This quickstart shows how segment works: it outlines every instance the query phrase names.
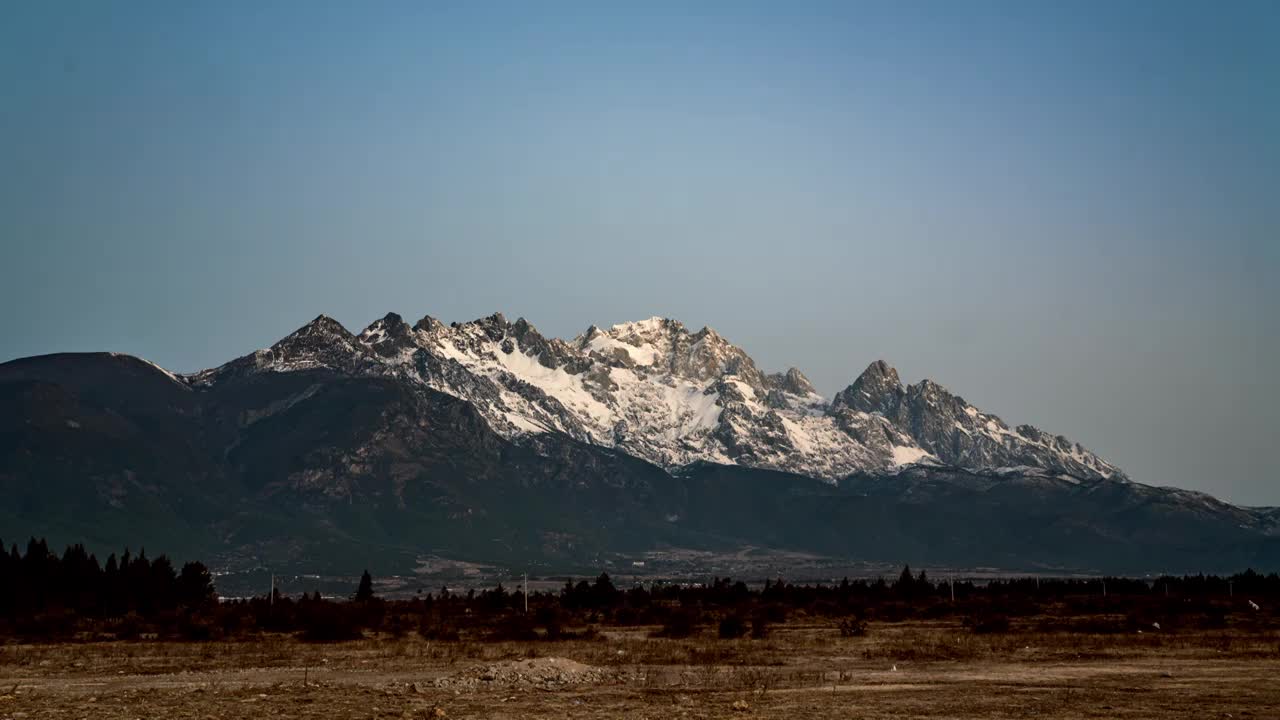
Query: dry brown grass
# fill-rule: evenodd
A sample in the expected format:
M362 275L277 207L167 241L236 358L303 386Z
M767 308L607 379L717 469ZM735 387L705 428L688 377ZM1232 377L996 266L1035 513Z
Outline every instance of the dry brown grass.
M808 717L1137 717L1280 716L1280 632L1267 628L1100 634L1043 632L1030 619L1001 634L977 635L956 621L872 623L866 637L841 637L834 622L812 621L776 626L767 640L717 640L712 628L690 639L672 640L647 637L652 628L609 629L599 639L533 643L429 642L417 637L380 637L333 645L314 645L275 635L244 642L190 643L128 642L0 646L0 717L197 718L266 715L277 717L428 717L439 707L449 717L786 717L790 720ZM557 656L616 671L618 680L551 691L503 686L459 690L435 688L433 681L471 666L541 656Z

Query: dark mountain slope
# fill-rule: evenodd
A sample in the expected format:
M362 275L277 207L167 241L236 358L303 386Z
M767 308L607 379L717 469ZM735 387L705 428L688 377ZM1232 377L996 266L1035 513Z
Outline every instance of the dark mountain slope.
M38 533L62 542L80 539L107 546L144 543L190 553L215 553L245 561L320 558L341 547L344 558L390 553L401 568L417 554L435 551L490 559L537 556L568 562L587 561L604 545L622 549L675 533L660 517L680 499L678 483L661 469L625 455L549 436L537 448L516 446L495 435L468 403L424 388L413 388L386 378L351 377L328 370L246 375L208 390L191 390L151 366L127 357L96 355L61 356L0 366L0 491L14 500L4 512L3 537Z
M45 356L0 365L0 490L8 500L0 511L0 537L10 540L45 534L56 543L83 541L102 548L142 544L239 568L263 564L317 571L350 571L367 565L387 571L408 572L421 556L436 555L564 569L597 567L609 553L637 554L665 546L731 551L743 545L799 550L849 559L1012 568L1045 567L1119 572L1229 570L1248 565L1275 569L1279 555L1272 513L1236 508L1199 494L1103 478L1083 480L1041 471L976 471L940 466L910 466L892 474L859 473L835 484L783 472L701 462L670 472L616 450L586 444L559 433L538 433L517 444L497 434L473 404L392 375L364 373L346 366L340 352L333 363L313 363L284 372L256 372L250 360L226 366L216 382L186 382L136 358L106 354Z

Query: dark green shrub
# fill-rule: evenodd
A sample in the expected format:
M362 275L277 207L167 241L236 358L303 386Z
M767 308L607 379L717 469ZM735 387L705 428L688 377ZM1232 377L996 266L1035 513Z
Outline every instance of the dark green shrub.
M521 614L507 616L498 622L485 637L486 640L494 642L523 641L539 640L539 636L535 629L533 620L527 616Z
M986 634L1005 633L1009 631L1010 626L1010 622L1007 616L996 614L989 614L974 617L970 619L969 624L972 631L977 634Z
M313 604L301 619L302 627L301 637L304 641L321 643L349 641L361 638L362 634L356 613L352 612L350 606L326 602Z
M667 617L661 629L653 634L656 636L675 639L688 638L697 632L699 618L695 612L685 609L679 609L671 612Z
M751 620L751 630L750 634L753 639L764 639L768 636L769 630L769 622L767 617L762 613L756 613Z
M718 637L721 639L737 639L746 635L748 629L746 620L742 616L735 613L722 618L719 624L718 631Z
M867 633L867 626L865 622L860 619L855 617L843 619L837 626L842 637L864 637Z
M456 642L460 641L460 635L456 627L451 623L441 619L424 616L420 624L418 632L423 639L444 642Z
M534 618L535 624L543 627L545 631L545 636L547 640L557 640L561 638L563 629L562 624L561 613L557 607L551 606L544 606L536 611Z

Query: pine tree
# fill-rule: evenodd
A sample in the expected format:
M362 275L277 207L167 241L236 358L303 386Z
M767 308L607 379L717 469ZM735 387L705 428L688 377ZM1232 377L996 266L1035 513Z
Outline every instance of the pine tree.
M189 608L198 608L209 604L216 599L215 590L210 572L205 565L199 562L187 562L182 568L177 581L177 599L178 603Z
M3 551L4 545L0 540L0 617L9 615L13 607L14 597L13 589L18 581L17 574L17 565L12 561L11 556Z
M933 584L929 583L929 579L928 575L924 573L924 570L920 570L919 577L915 577L915 587L919 589L920 592L927 593L933 591Z
M166 555L159 555L151 564L147 579L148 592L153 606L157 609L171 609L177 604L176 591L176 574L170 561Z
M367 568L363 573L357 590L354 599L358 602L363 602L371 600L374 598L371 576Z
M893 585L893 589L900 597L909 598L914 594L915 579L912 573L909 565L905 565L903 570L898 579Z

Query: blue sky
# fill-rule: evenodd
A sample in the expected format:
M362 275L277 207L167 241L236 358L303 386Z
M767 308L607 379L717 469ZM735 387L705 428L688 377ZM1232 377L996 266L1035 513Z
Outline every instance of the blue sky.
M1260 3L1097 2L687 3L10 3L0 8L0 187L0 360L55 351L112 349L141 355L178 371L196 370L267 345L323 311L356 330L388 311L462 321L502 310L557 336L657 313L719 330L771 370L798 365L828 394L845 386L872 360L884 357L910 381L930 376L986 410L1078 439L1144 482L1206 490L1239 503L1280 504L1275 447L1280 426L1280 283L1280 4Z

